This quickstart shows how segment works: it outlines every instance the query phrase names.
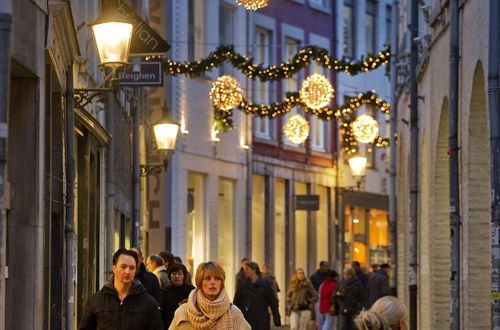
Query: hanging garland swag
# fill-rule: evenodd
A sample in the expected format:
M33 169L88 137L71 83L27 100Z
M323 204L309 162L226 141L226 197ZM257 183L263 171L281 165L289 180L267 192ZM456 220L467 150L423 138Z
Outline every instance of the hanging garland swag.
M314 60L322 67L337 72L344 72L350 75L355 75L359 73L366 72L376 69L380 66L389 63L390 59L390 52L388 47L378 52L377 56L371 55L360 61L354 62L344 58L339 60L328 55L328 51L322 48L314 46L310 46L300 49L298 53L289 61L276 65L265 67L261 64L255 64L253 59L239 54L234 51L233 46L219 46L216 51L211 53L207 58L194 62L177 62L166 58L166 74L170 75L174 75L184 74L193 77L199 77L205 72L219 66L226 60L242 72L248 77L252 79L258 78L262 81L270 81L286 79L291 77L299 71L307 66Z

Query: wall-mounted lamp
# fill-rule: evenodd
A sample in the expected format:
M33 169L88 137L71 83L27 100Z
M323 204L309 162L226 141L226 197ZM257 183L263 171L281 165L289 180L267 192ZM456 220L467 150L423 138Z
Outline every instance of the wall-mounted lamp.
M162 121L154 125L153 128L155 136L157 149L166 153L175 149L180 124L165 120ZM168 158L166 154L163 160L163 164L144 164L140 165L141 171L141 176L146 176L153 173L157 174L168 167Z
M125 21L122 17L117 15L112 9L100 15L95 22L90 25L93 33L100 60L100 65L111 68L111 74L104 79L103 86L109 81L109 87L102 88L102 87L86 89L75 89L74 94L75 106L82 109L96 98L101 102L105 101L107 92L111 91L116 92L118 89L118 80L116 77L116 69L126 64L128 60L133 27L131 23Z
M358 189L359 190L361 183L362 180L365 175L367 163L367 158L363 156L358 155L350 158L349 159L349 163L351 174L356 180Z

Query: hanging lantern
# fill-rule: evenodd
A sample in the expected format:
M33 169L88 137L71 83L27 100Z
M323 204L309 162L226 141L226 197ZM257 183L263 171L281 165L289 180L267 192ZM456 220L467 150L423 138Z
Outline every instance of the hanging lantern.
M352 128L355 139L360 142L365 143L372 143L379 134L379 127L377 121L373 117L369 115L364 114L357 117L355 121L352 124Z
M334 90L331 84L328 79L324 76L320 74L313 74L303 81L302 86L300 90L300 97L305 104L311 109L318 110L328 105L333 97Z
M224 75L219 77L216 81L212 83L212 87L209 96L213 102L215 107L222 110L227 111L233 109L239 105L243 100L242 90L238 81L234 78L228 75Z
M288 119L286 123L283 128L285 136L287 137L289 141L295 144L300 144L304 142L308 138L310 129L307 120L299 114L297 114Z
M236 0L236 1L239 5L243 5L246 9L251 10L256 10L267 6L268 4L268 0Z

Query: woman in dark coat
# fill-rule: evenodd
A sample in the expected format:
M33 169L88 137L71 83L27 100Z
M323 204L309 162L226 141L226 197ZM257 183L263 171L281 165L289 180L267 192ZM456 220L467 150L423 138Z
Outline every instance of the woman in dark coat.
M248 323L251 325L252 329L265 330L270 330L270 315L268 310L270 308L273 314L273 319L276 326L280 326L281 324L277 297L270 282L262 278L258 264L255 262L248 262L244 269L245 279L241 281L236 292L234 300L234 304L239 307Z
M362 303L361 284L357 277L353 268L349 266L344 268L343 279L337 287L335 293L338 309L338 330L355 330L356 328L354 324L354 317L358 314L361 309Z
M187 270L185 266L181 264L172 264L168 269L168 276L170 283L162 292L162 301L161 312L165 329L168 329L174 317L175 312L178 307L182 303L188 298L190 293L195 287L187 283Z

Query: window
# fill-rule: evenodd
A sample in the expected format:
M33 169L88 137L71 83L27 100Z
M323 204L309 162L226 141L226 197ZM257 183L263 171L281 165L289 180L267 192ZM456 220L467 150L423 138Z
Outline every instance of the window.
M219 6L219 45L234 45L233 28L234 24L233 9L229 6L221 3ZM231 64L225 61L220 68L220 75L228 74L232 74L234 70Z
M344 0L343 17L343 54L345 57L354 58L355 56L355 17L354 0Z
M370 0L366 3L365 26L365 50L367 54L374 54L376 50L376 14L377 6L375 1Z
M234 296L235 281L235 276L234 251L234 234L233 236L235 211L234 212L235 194L235 182L229 179L219 178L218 208L217 235L217 260L226 272L226 287L230 296Z
M191 273L195 272L199 264L205 260L205 241L204 236L205 230L204 226L205 220L205 176L197 173L189 173L188 176L187 202L186 241L186 266Z
M265 65L271 64L272 52L271 44L272 44L271 32L268 30L260 28L256 28L255 43L255 63L262 63ZM270 86L272 86L272 82L262 82L259 78L254 81L254 102L266 104L270 104ZM272 132L271 127L272 119L265 119L256 117L254 120L254 131L256 136L262 138L272 138Z
M391 5L387 5L386 8L386 44L389 45L391 44L392 24L392 7Z
M252 254L251 259L256 261L260 264L263 264L265 260L265 230L266 208L266 177L261 175L253 175L252 182L252 226L251 230Z
M313 6L319 7L328 8L328 0L309 0L309 3Z
M310 135L312 144L312 148L317 151L326 151L327 145L328 131L327 126L327 122L318 118L318 117L312 114L311 113L309 122L310 124L311 133ZM328 78L329 77L328 70L318 65L314 60L309 67L310 69L310 75L317 73L321 74Z
M285 38L285 42L283 58L286 60L291 60L295 55L298 51L300 47L300 41L290 38ZM299 73L285 80L284 81L282 87L284 94L288 92L298 92L300 88L300 83L302 79L302 75ZM299 113L299 109L296 107L291 109L291 111L283 117L283 125L292 115ZM289 145L296 145L292 143L285 137L284 142Z
M188 60L191 61L197 60L202 58L204 54L204 50L203 46L204 38L203 32L204 16L203 17L204 9L204 1L196 0L188 0Z
M306 274L308 274L308 212L303 210L295 210L295 225L294 223L295 230L295 268L303 268ZM295 187L295 195L307 195L308 193L307 184L302 182L296 182Z

